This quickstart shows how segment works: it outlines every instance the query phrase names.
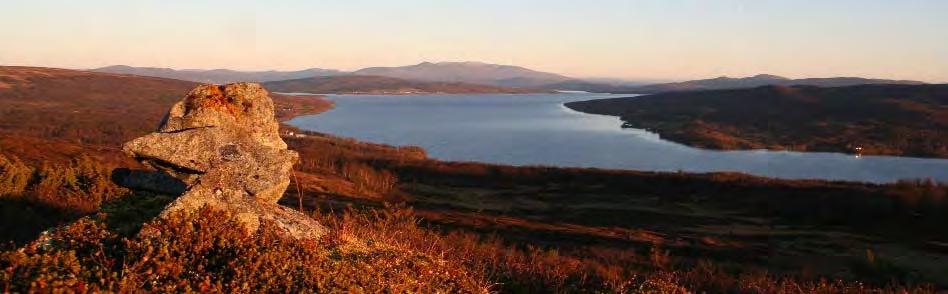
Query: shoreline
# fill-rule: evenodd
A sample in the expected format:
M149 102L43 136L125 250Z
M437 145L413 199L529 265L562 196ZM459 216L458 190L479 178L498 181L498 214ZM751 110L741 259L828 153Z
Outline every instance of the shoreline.
M633 129L643 131L657 136L662 140L679 145L700 150L728 152L731 151L741 151L752 152L756 151L777 152L797 153L806 154L834 154L861 157L881 157L907 159L934 160L948 160L948 157L933 157L911 156L880 153L855 153L837 149L816 149L802 150L774 147L776 146L768 146L741 148L731 148L708 145L703 145L691 142L685 137L678 137L665 133L660 133L653 129L649 129L634 127L627 127L627 122L622 120L621 116L588 112L583 111L569 107L567 104L574 102L560 104L571 111L588 115L604 116L616 119L619 123L621 130ZM581 103L586 101L577 101Z
M761 239L757 234L734 234L734 227L708 225L708 221L742 222L751 217L762 219L763 223L745 223L744 227L773 236L798 233L796 228L824 224L810 229L815 237L794 237L823 241L823 235L842 230L852 235L873 236L879 240L922 246L924 241L906 240L902 230L889 229L891 224L909 225L919 239L940 235L943 230L936 219L940 214L915 214L925 206L911 206L915 191L943 191L945 186L922 181L880 184L850 181L776 179L731 172L703 173L657 172L634 170L511 165L438 160L426 157L421 149L374 143L301 129L303 136L284 137L291 149L300 153L301 163L296 170L303 180L301 190L312 196L303 200L315 209L340 210L350 207L379 207L390 200L413 208L425 223L462 230L490 230L511 242L544 242L560 248L580 246L573 238L595 238L626 249L640 242L632 230L642 230L676 238L666 246L675 252L691 252L678 255L682 260L716 253L723 259L751 266L771 266L757 261L739 259L747 248L769 248L771 238ZM807 258L780 263L786 267L807 267ZM766 251L777 256L792 256L793 250L776 248ZM863 253L833 252L835 257L859 259ZM683 230L689 226L708 226L708 231ZM715 236L726 243L700 241L709 236ZM288 199L283 205L294 206L299 202ZM741 246L724 248L719 244L732 244ZM826 249L821 245L813 245L811 249ZM859 241L859 248L871 243ZM917 254L928 254L926 250L916 250ZM689 207L701 207L696 212Z
M926 179L934 176L921 175L876 179L876 178L814 177L783 175L779 172L773 173L754 169L760 164L749 167L751 170L741 172L730 169L710 169L702 168L690 169L686 167L677 168L681 172L690 175L725 174L739 173L751 177L784 181L814 181L837 182L868 183L883 185L896 183L902 180L919 179ZM845 157L849 160L859 160L851 155L831 152L806 152L765 149L748 149L733 151L739 153L747 153L747 156L758 156L758 153L767 152L782 158L796 154L803 156L826 156L831 155L835 158ZM297 116L287 118L283 120L282 125L286 128L290 128L295 132L306 131L313 135L319 135L335 137L371 144L390 145L385 143L361 140L346 136L309 130L286 123L293 118L302 116L318 114L332 109L335 105L327 105L322 109L306 112L297 112ZM653 170L630 167L608 167L557 165L546 164L546 166L563 169L588 169L668 173L678 173L679 171L667 169L657 169ZM444 162L468 162L485 165L509 166L513 167L524 168L535 166L534 164L522 164L461 159L430 158ZM864 160L932 160L934 158L923 158L867 155ZM569 107L560 102L559 107L566 108L562 110L578 114L608 117L617 123L621 123L620 118L616 116L583 112ZM701 152L728 152L723 150L707 149L702 149L655 135L668 144L680 145L676 148L684 148L702 150ZM317 103L332 100L323 95L306 95L304 96L293 96ZM398 146L409 146L421 148L409 142ZM628 132L631 130L623 130L617 127L616 132ZM933 177L937 180L941 177ZM942 178L940 182L946 181Z
M275 114L276 118L282 126L286 122L294 118L307 115L316 115L335 108L335 103L324 95L290 95L282 93L271 92L270 95L274 102Z
M795 133L756 130L753 125L732 123L703 119L705 117L692 117L695 110L684 107L672 106L655 99L672 99L680 96L690 99L702 93L698 92L645 95L650 96L661 95L651 101L639 101L641 108L632 108L636 100L628 97L597 99L564 103L565 107L578 112L595 115L605 115L618 118L621 128L643 129L659 135L662 139L693 148L722 151L740 151L763 150L781 152L820 153L832 153L856 156L877 156L924 159L948 159L948 155L914 150L912 146L899 146L905 142L880 141L867 139L876 133L871 133L843 142L829 135L818 135L814 134L803 141L794 141L785 137ZM709 107L716 111L726 111L727 107L709 103L703 107ZM803 127L797 127L794 132L809 132ZM661 111L672 112L660 116ZM657 108L650 113L648 107ZM851 131L845 128L838 132ZM641 98L646 96L634 96L634 98Z

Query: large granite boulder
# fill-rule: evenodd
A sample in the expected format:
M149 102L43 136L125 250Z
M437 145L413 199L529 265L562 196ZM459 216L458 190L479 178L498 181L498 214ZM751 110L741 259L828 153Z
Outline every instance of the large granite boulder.
M156 132L133 140L124 145L123 151L147 165L180 180L186 187L184 193L162 212L162 218L178 211L193 211L207 205L233 213L250 230L256 230L262 220L272 220L290 236L296 238L318 237L325 229L308 216L277 204L290 182L290 172L298 157L297 153L288 149L278 134L279 125L274 116L273 103L265 89L255 83L236 83L222 86L212 85L200 85L172 107ZM144 188L157 186L152 179L164 179L155 175L126 181Z

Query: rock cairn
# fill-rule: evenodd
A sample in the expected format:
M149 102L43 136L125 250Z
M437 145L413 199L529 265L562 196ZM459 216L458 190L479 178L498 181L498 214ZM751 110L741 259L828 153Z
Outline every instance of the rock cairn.
M161 123L157 131L126 143L123 148L124 152L145 164L182 182L185 191L163 211L159 217L165 217L177 211L192 212L206 205L232 213L249 231L255 231L263 220L272 221L289 236L297 239L316 238L326 230L311 218L299 212L276 204L290 183L290 172L299 155L289 149L279 135L279 123L275 120L273 102L264 87L254 83L236 83L222 86L214 85L202 85L194 89L185 97L174 105ZM167 187L167 180L159 176L137 178L137 185L159 191Z

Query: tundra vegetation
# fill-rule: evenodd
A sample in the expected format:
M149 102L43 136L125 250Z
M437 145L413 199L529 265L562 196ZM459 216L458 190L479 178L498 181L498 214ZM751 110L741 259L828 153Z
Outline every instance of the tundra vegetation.
M173 197L117 187L110 179L115 168L141 166L120 154L121 143L151 132L163 113L194 84L170 80L42 69L2 68L8 89L0 89L0 109L18 108L18 117L0 116L0 230L4 245L0 258L0 292L97 291L225 291L506 292L642 292L841 293L892 292L931 293L948 286L946 263L948 207L945 184L922 180L883 185L844 182L776 180L737 174L692 174L510 166L428 160L421 148L372 144L280 126L289 147L301 155L281 204L302 210L328 228L329 233L317 240L290 240L264 228L248 234L227 213L208 208L163 219L153 219ZM274 95L280 117L323 111L330 106L325 100ZM73 130L64 132L34 131L40 125ZM53 119L44 120L43 114L61 113ZM136 83L153 84L150 91ZM112 132L118 126L129 131Z

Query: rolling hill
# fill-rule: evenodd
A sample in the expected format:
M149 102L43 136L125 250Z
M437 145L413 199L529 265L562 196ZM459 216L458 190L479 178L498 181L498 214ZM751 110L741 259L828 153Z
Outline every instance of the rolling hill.
M656 84L622 89L620 93L649 94L667 92L729 89L750 88L770 85L793 86L801 85L806 86L831 87L836 87L851 86L869 84L924 84L923 82L906 80L873 79L854 77L815 78L795 79L791 79L779 76L764 74L754 76L741 78L720 77L716 78L681 82Z
M165 110L198 83L172 79L38 67L0 66L0 151L14 153L23 159L31 161L48 161L67 160L83 154L106 154L109 160L117 159L124 160L119 148L123 142L153 130L155 122L161 119ZM330 108L325 100L303 99L299 97L271 94L278 106L278 114L282 119L299 111L308 111L306 105L325 103L316 107Z
M536 71L517 66L489 64L478 62L442 62L436 63L425 62L414 65L395 67L372 67L354 71L354 75L367 75L384 76L404 79L424 81L453 82L459 82L492 85L498 86L536 88L544 85L571 80L571 78L556 74Z
M624 127L647 129L671 140L703 148L720 149L758 149L763 148L783 150L818 151L948 158L948 85L862 85L845 87L822 88L813 86L766 86L757 88L667 93L628 98L618 98L566 103L567 107L581 112L618 116L624 121Z
M351 84L366 80L361 76L379 76L400 79L406 82L405 92L434 93L433 85L422 86L423 82L458 83L513 88L529 88L529 91L475 89L467 86L441 84L436 86L440 89L454 89L439 92L462 93L461 88L473 89L469 93L511 93L534 92L538 89L553 91L559 90L610 93L648 94L670 92L749 88L770 85L794 86L799 85L834 87L870 84L925 84L920 81L876 79L849 77L791 79L779 76L763 74L741 78L722 77L680 82L642 85L634 82L599 79L578 79L557 74L537 71L517 66L492 64L477 62L423 62L415 65L392 67L370 67L350 72L328 69L313 68L297 71L240 71L225 69L203 70L181 70L151 67L134 67L122 65L109 66L90 70L97 72L168 78L188 81L220 84L240 81L265 82L339 76L356 76L348 80L316 79L320 83L327 82ZM338 90L347 93L393 93L402 92L397 88L374 90L367 85ZM393 81L384 81L382 88L391 87Z
M361 94L416 94L449 93L453 94L462 93L528 93L543 92L543 90L494 86L455 82L443 82L415 81L389 77L375 76L332 76L330 77L317 77L289 80L267 82L263 85L272 91L288 93L300 92L304 93Z
M97 72L123 74L128 74L141 76L158 77L196 82L222 84L241 81L254 82L262 82L303 78L338 75L343 74L343 72L335 70L314 68L296 71L240 71L225 69L201 70L179 70L167 68L143 67L134 67L122 65L114 65L90 70Z
M571 79L564 81L546 84L539 86L541 88L556 91L581 91L595 93L629 93L634 86L631 86L619 84L603 83L578 79Z

